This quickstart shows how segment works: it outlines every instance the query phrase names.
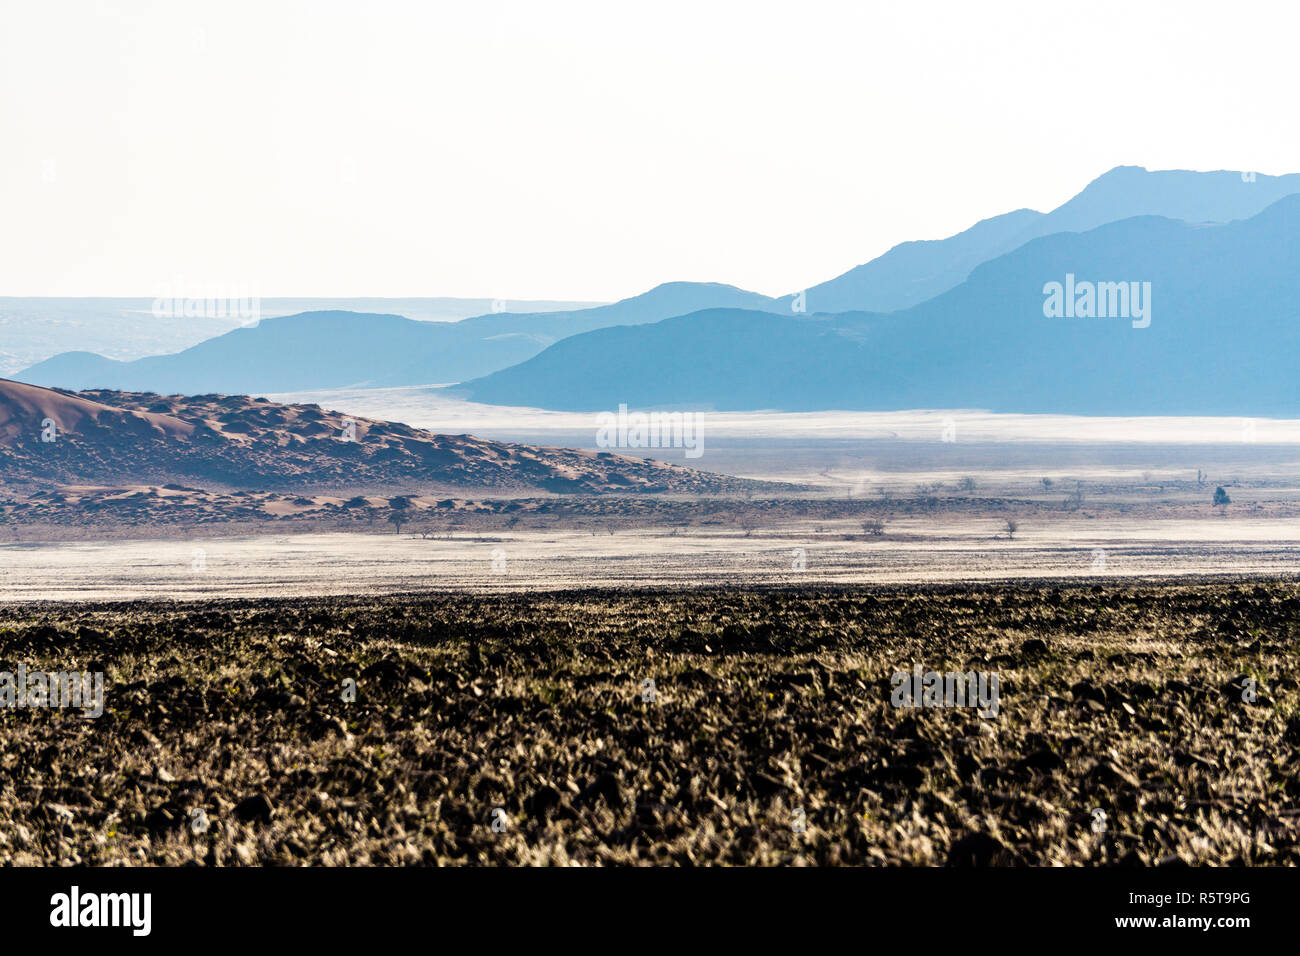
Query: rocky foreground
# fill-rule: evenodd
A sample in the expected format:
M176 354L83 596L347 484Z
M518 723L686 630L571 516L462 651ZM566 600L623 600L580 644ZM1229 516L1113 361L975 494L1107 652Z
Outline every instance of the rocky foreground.
M195 604L0 607L0 670L104 670L104 715L32 707L1 711L0 863L168 864L705 863L756 864L1295 864L1300 861L1300 713L1297 709L1300 588L1293 584L756 591L226 602ZM891 675L917 666L999 675L999 715L987 719L972 708L895 708Z

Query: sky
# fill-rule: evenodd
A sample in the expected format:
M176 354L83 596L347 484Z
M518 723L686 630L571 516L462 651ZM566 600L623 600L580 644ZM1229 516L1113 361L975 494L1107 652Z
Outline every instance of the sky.
M779 296L831 278L905 240L944 237L1006 210L1053 208L1113 166L1299 172L1293 46L1300 10L1295 4L964 2L574 2L246 0L0 0L0 296L157 296L172 288L228 286L264 296L448 296L614 301L671 280L717 281Z

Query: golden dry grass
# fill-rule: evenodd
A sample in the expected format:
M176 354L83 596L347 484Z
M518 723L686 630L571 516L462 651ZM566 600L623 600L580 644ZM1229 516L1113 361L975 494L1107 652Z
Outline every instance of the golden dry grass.
M1135 585L1081 587L725 590L697 592L414 597L0 608L0 667L105 668L108 711L100 720L25 708L3 714L0 863L616 864L1288 864L1300 861L1297 659L1300 587L1289 584ZM1001 715L989 721L966 709L896 709L890 705L890 675L916 663L935 669L987 670L1000 674ZM358 682L355 703L342 699L347 679ZM198 809L209 823L200 834L190 824ZM1241 698L1246 679L1255 681L1255 702ZM499 807L505 831L490 826Z

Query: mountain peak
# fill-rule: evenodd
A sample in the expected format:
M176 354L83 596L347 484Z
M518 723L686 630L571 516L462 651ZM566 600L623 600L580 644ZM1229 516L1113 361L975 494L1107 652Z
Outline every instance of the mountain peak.
M775 300L761 294L748 291L730 284L713 282L669 281L657 285L646 292L623 301L632 302L689 299L698 301L702 298L717 300L718 307L730 306L735 300L769 304Z

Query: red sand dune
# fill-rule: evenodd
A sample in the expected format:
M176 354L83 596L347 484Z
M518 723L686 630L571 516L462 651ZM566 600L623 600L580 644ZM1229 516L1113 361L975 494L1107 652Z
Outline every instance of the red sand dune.
M0 444L12 446L24 435L39 436L47 419L55 423L59 433L82 434L90 424L113 426L129 419L142 420L155 430L159 437L177 438L190 436L194 430L194 425L168 415L120 409L46 388L0 379Z
M214 395L172 396L97 390L69 393L0 379L0 484L36 483L44 485L111 484L152 486L179 483L249 489L373 490L399 488L541 489L554 492L721 492L758 487L756 483L617 454L497 442L468 435L447 435L306 405L282 405L259 397ZM58 443L41 442L42 423L49 418L58 425Z

